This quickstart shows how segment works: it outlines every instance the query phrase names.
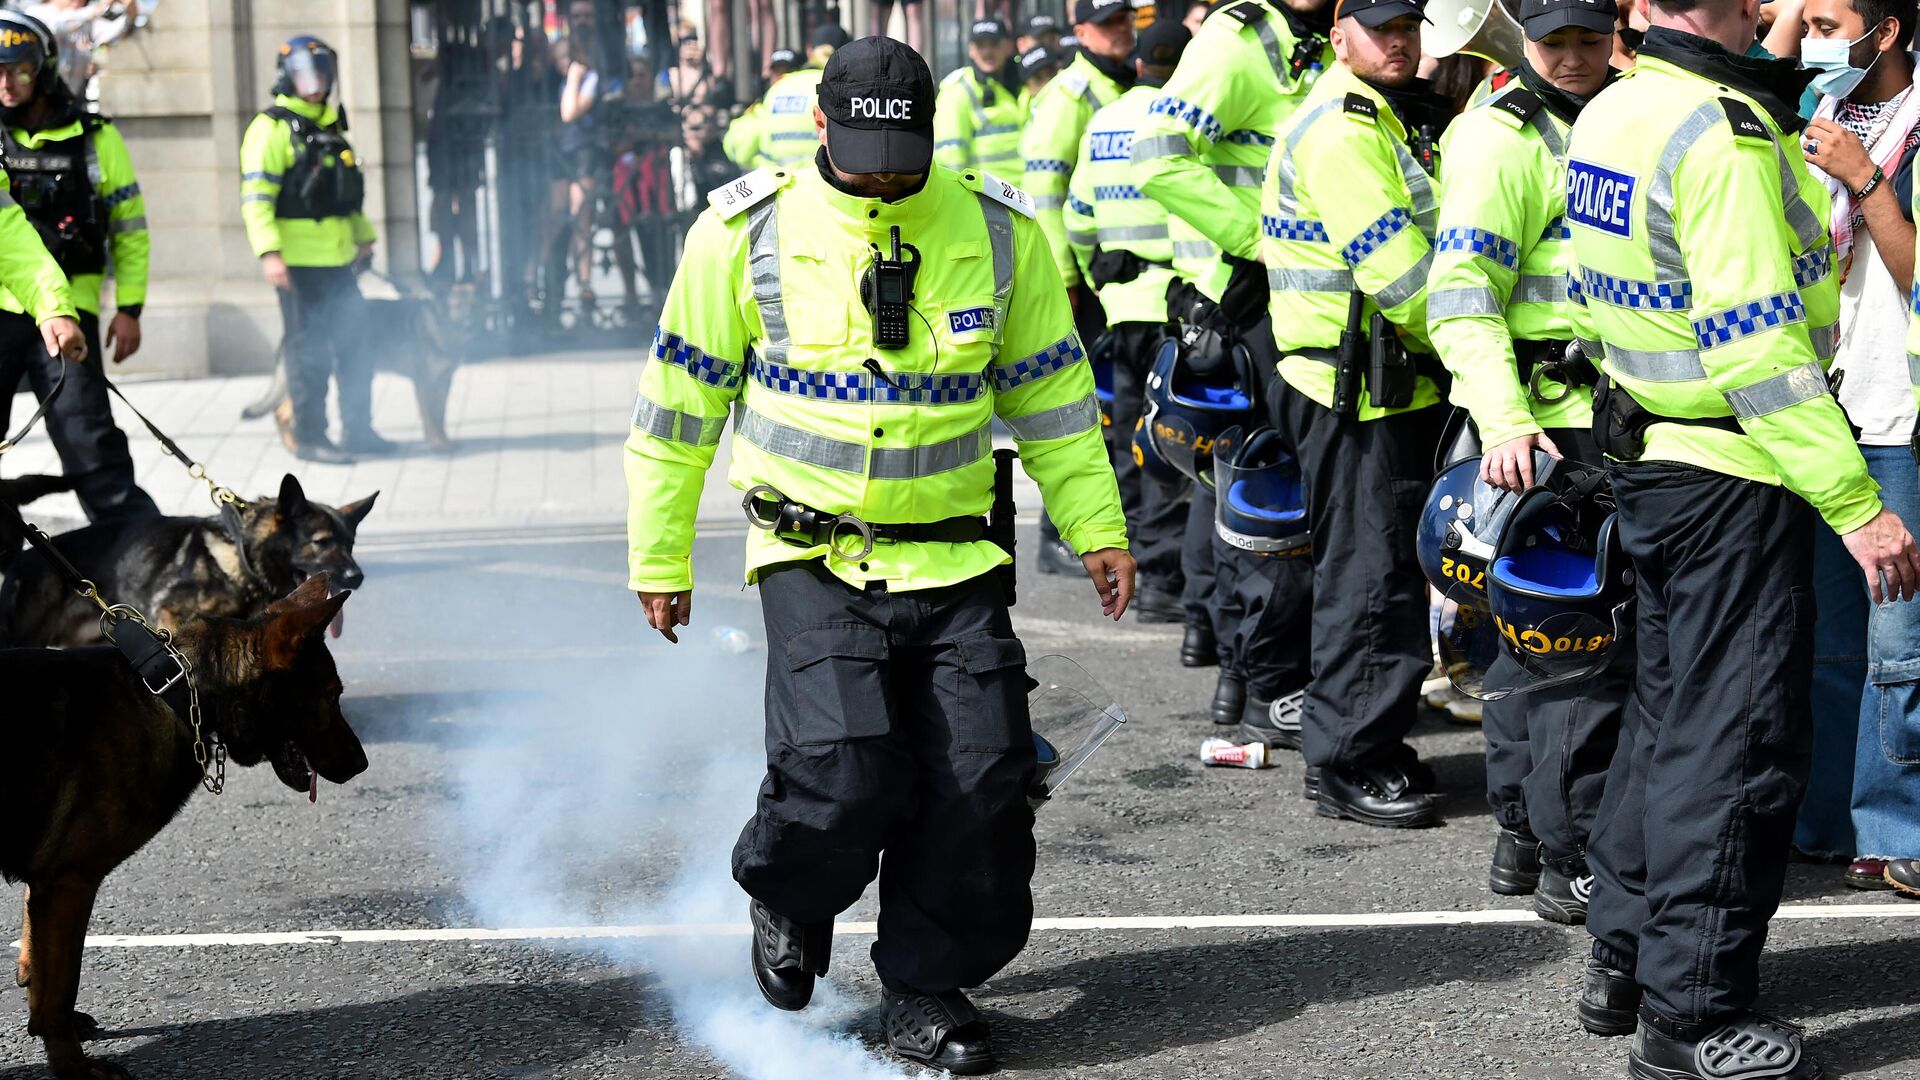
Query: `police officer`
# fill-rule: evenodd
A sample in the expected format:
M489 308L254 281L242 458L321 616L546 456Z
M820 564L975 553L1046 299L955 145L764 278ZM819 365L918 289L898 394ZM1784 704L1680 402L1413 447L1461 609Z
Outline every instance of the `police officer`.
M981 172L931 168L935 85L922 59L904 44L878 37L855 41L828 62L815 116L824 144L814 162L793 170L761 170L716 191L692 230L640 384L627 451L631 582L653 626L671 641L690 615L690 550L701 482L732 411L732 483L753 493L747 572L760 586L770 651L767 708L768 771L757 810L734 851L734 877L752 898L755 978L776 1007L801 1009L825 966L833 917L854 903L880 867L880 932L872 954L884 988L887 1038L899 1054L962 1074L993 1067L985 1026L961 990L983 982L1019 953L1030 929L1034 847L1027 791L1035 773L1022 646L1013 634L996 568L1010 560L981 528L994 480L990 421L1002 419L1111 617L1121 616L1132 594L1134 569L1084 350L1027 197Z
M1019 175L1022 165L1019 146L1026 108L1020 70L1012 61L1012 40L1004 24L993 18L973 23L969 48L970 64L949 74L942 82L936 113L935 162L951 169L978 168L1010 181Z
M1213 316L1216 320L1245 322L1241 338L1265 373L1278 362L1264 321L1267 303L1265 273L1258 263L1260 182L1276 133L1306 94L1327 53L1328 0L1243 0L1225 5L1206 18L1186 59L1154 102L1133 143L1134 181L1149 198L1178 213L1170 224L1176 267L1206 302L1202 311L1223 300L1230 273L1235 275L1231 316ZM1196 489L1191 500L1183 559L1187 632L1182 663L1199 664L1210 650L1222 667L1211 711L1215 721L1228 724L1249 720L1254 728L1268 728L1269 702L1299 691L1307 672L1305 625L1311 604L1311 566L1303 560L1259 559L1227 546L1215 536L1213 494ZM1291 709L1286 737L1256 729L1244 733L1280 745L1298 743ZM1271 592L1254 601L1240 596L1265 582ZM1192 297L1176 304L1176 318L1193 314ZM1250 603L1263 610L1255 625L1246 625ZM1249 664L1262 667L1249 692ZM1271 647L1263 639L1276 632L1285 636Z
M1487 483L1519 494L1535 483L1535 452L1597 470L1604 466L1591 435L1591 365L1566 353L1571 333L1565 292L1571 257L1564 218L1566 132L1585 104L1609 79L1615 12L1614 0L1525 0L1521 8L1525 55L1513 81L1451 124L1441 143L1441 160L1473 160L1475 167L1447 170L1428 292L1427 313L1433 346L1454 376L1450 398L1471 413L1483 445L1481 476ZM1500 828L1489 878L1495 893L1533 896L1534 911L1555 922L1583 922L1591 881L1584 856L1628 689L1628 663L1620 662L1598 679L1493 700L1484 706L1488 796Z
M1113 433L1129 439L1145 407L1145 382L1159 347L1168 335L1168 289L1175 279L1167 210L1143 196L1132 182L1129 149L1135 131L1191 38L1183 26L1165 22L1153 24L1136 37L1134 86L1091 117L1072 172L1064 219L1069 242L1084 279L1092 283L1109 324L1106 346L1114 371ZM1181 491L1146 479L1128 452L1122 452L1116 467L1140 573L1140 589L1134 604L1137 618L1180 622L1180 543L1187 512Z
M811 115L823 67L832 53L850 40L846 31L836 23L826 23L817 28L810 39L809 65L779 77L769 87L764 96L731 126L722 146L729 157L744 168L783 166L808 159L818 144Z
M391 454L395 447L374 432L371 419L372 370L362 338L365 306L355 278L370 264L376 233L363 211L364 177L347 138L344 111L328 103L336 83L337 59L332 49L313 36L291 38L279 50L273 106L256 116L243 135L241 213L266 281L277 290L285 328L285 364L293 422L281 432L300 459L325 463L349 463L355 455ZM338 447L328 439L326 417L327 375L336 382L343 439Z
M1420 683L1430 666L1424 581L1415 556L1414 535L1442 418L1426 348L1426 280L1437 207L1422 140L1421 95L1414 91L1423 0L1340 0L1331 39L1337 58L1283 129L1263 185L1262 226L1270 275L1272 327L1282 359L1270 395L1275 424L1296 448L1307 490L1313 542L1311 671L1302 717L1308 793L1322 814L1388 827L1425 826L1439 820L1432 775L1403 740L1416 718Z
M1065 60L1056 49L1043 45L1037 45L1022 52L1019 59L1020 70L1023 81L1023 115L1030 115L1033 98L1057 75Z
M116 312L105 334L117 363L135 354L141 342L139 318L146 291L149 243L143 202L124 141L110 120L87 113L58 74L57 41L42 23L16 11L0 11L0 118L6 126L0 144L13 195L71 285L64 292L78 311L87 354L102 361L65 369L66 387L47 407L46 427L84 511L93 522L159 514L151 498L137 486L126 437L114 423L104 377L100 327L100 292L110 257L114 271ZM39 326L49 310L32 300L33 284L26 293L0 289L0 427L6 426L15 388L24 372L37 398L45 400L60 372L61 356L46 348Z
M1637 576L1635 700L1607 784L1588 859L1596 877L1588 921L1595 943L1580 1014L1591 1030L1634 1031L1631 1068L1637 1076L1817 1077L1798 1030L1752 1013L1768 922L1781 897L1792 831L1809 769L1813 513L1818 512L1861 566L1875 601L1908 598L1920 585L1920 554L1898 517L1883 507L1824 373L1834 349L1839 296L1827 225L1831 197L1805 166L1796 106L1805 79L1791 62L1746 58L1760 17L1758 0L1688 0L1683 8L1655 0L1635 71L1584 109L1570 136L1567 213L1578 270L1574 331L1599 355L1606 379L1595 392L1596 432L1611 459L1621 542Z
M1087 288L1068 244L1062 217L1069 179L1084 132L1094 112L1115 100L1133 81L1134 28L1129 0L1075 0L1073 20L1080 46L1073 61L1033 98L1020 146L1025 168L1025 188L1031 195L1057 267L1069 293L1081 339L1096 342L1106 323L1093 292ZM1038 568L1042 573L1071 574L1079 571L1077 556L1062 541L1050 519L1042 519Z

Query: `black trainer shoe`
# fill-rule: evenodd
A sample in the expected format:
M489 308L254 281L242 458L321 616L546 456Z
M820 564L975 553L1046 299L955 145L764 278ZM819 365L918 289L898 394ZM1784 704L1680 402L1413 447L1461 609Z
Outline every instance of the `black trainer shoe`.
M1246 700L1245 684L1241 676L1222 671L1217 681L1215 693L1210 706L1210 715L1216 725L1238 725L1245 710Z
M310 440L301 440L294 445L293 452L300 460L316 463L331 464L352 464L355 460L352 455L325 438Z
M1420 828L1438 824L1440 801L1437 796L1416 791L1405 772L1392 768L1327 766L1321 770L1316 812L1321 816L1344 819L1378 827L1397 828Z
M1920 860L1912 859L1894 859L1888 861L1883 873L1886 881L1898 895L1909 898L1920 899Z
M381 437L370 428L346 433L342 441L342 447L349 452L361 456L387 456L397 453L400 449L398 445Z
M1750 1012L1718 1026L1697 1042L1672 1039L1644 1024L1638 1025L1630 1054L1628 1076L1634 1080L1822 1080L1824 1069L1805 1052L1803 1035L1800 1028Z
M1316 766L1309 766L1304 770L1303 785L1303 797L1310 802L1317 802L1320 793L1321 783L1321 769Z
M1584 925L1594 879L1590 873L1570 877L1549 866L1543 866L1532 901L1533 911L1544 920L1571 926Z
M753 930L752 967L756 981L768 1003L787 1011L799 1011L810 1002L817 976L827 974L830 956L832 922L802 924L775 914L757 900L752 900L748 909Z
M898 994L883 990L883 1023L890 1049L901 1057L958 1075L978 1075L994 1071L998 1067L991 1050L988 1025L966 996L959 989L939 994L916 993Z
M1198 668L1217 666L1219 662L1217 640L1211 627L1201 624L1188 624L1185 629L1179 655L1180 662L1183 667Z
M1638 1011L1642 996L1641 989L1630 975L1609 967L1590 956L1587 960L1580 999L1577 1011L1582 1028L1592 1034L1605 1037L1617 1037L1633 1035L1638 1025Z
M1037 571L1044 575L1075 576L1083 576L1086 572L1084 565L1081 561L1063 541L1040 543L1036 564Z
M1533 894L1541 879L1540 843L1528 832L1502 828L1496 840L1489 877L1490 889L1496 894L1506 896L1521 896Z
M1262 742L1271 749L1299 750L1301 745L1301 709L1304 696L1303 691L1296 691L1270 702L1263 702L1250 698L1243 711L1239 727L1239 737L1244 742Z
M1128 608L1139 622L1146 623L1171 624L1184 622L1186 613L1178 595L1149 585L1138 587Z

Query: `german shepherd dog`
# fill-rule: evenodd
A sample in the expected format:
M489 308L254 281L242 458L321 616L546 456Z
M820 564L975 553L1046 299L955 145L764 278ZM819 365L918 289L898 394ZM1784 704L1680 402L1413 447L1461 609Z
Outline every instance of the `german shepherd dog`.
M80 1042L98 1030L91 1018L75 1010L85 938L97 890L107 875L151 840L174 818L202 781L191 726L145 689L139 677L115 647L0 650L0 684L7 688L8 710L0 728L8 746L7 780L0 788L0 878L28 885L16 980L28 990L29 1034L41 1037L51 1069L60 1080L123 1080L130 1075L117 1065L87 1059ZM348 598L320 574L252 620L190 620L175 640L191 661L205 728L218 737L232 763L248 767L267 760L287 788L306 793L319 777L342 784L368 768L363 747L340 711L342 685L323 632Z
M146 614L157 625L174 631L194 617L250 618L262 614L272 601L322 572L341 589L359 588L365 578L352 553L357 527L372 510L378 493L337 508L307 499L296 477L285 475L277 499L258 499L240 511L232 526L220 518L158 517L92 525L55 537L55 547L97 586L109 603L128 603ZM104 643L96 610L81 601L40 552L29 550L15 559L0 590L0 646L78 646ZM5 545L4 527L0 527L0 549Z

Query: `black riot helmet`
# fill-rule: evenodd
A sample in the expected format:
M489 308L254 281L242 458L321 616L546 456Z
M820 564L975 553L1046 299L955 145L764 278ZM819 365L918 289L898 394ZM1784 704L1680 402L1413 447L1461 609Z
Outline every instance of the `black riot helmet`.
M36 18L14 10L0 10L0 66L30 65L30 79L34 92L29 101L42 95L71 98L71 92L57 74L58 41L48 28ZM9 110L8 120L14 119L13 110Z
M300 35L290 39L279 48L276 67L277 79L272 91L277 95L289 95L304 98L322 94L331 96L337 81L338 64L335 52L320 39L311 35Z

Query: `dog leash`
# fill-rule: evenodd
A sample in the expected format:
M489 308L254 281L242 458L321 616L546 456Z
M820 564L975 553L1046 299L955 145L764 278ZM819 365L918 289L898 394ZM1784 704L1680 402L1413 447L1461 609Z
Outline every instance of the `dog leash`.
M13 449L37 426L47 413L51 403L58 397L66 382L66 365L63 361L57 369L58 376L45 398L41 399L36 410L16 432L0 440L0 456Z
M249 504L231 489L219 484L209 476L204 466L189 456L180 445L142 413L114 382L103 374L102 380L110 391L125 405L158 441L166 454L180 461L193 478L207 484L211 498L216 507L223 508L230 506L245 509Z

